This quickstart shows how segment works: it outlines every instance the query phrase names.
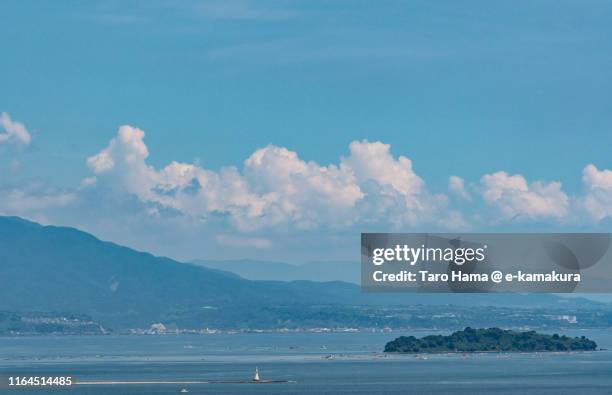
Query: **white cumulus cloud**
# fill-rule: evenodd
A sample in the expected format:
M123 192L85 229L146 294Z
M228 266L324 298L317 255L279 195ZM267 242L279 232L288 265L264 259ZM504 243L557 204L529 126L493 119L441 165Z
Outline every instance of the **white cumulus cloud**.
M2 112L0 115L0 126L4 131L0 130L0 144L9 143L17 144L26 145L30 144L31 140L31 135L23 124L19 122L12 120L8 113Z
M464 200L471 200L471 197L465 186L465 182L461 177L455 176L449 176L449 190L454 194L460 198Z
M529 184L522 175L511 175L502 171L484 175L481 179L481 183L484 189L482 193L485 202L499 209L503 219L511 220L520 219L561 219L567 216L569 209L569 197L562 191L560 182L552 182L546 183L537 181Z
M389 221L397 225L414 224L424 221L435 222L432 214L446 204L445 196L433 196L427 192L424 181L413 171L411 161L405 157L394 158L390 151L390 146L379 142L355 141L350 144L348 156L341 158L339 164L322 165L299 158L297 153L286 148L271 145L257 150L246 159L241 170L232 166L216 171L207 170L198 165L174 161L159 170L147 164L149 152L144 142L144 131L126 125L120 127L117 136L110 141L107 147L87 160L87 164L98 180L135 196L145 202L176 210L183 214L205 221L210 215L225 214L234 226L243 231L248 231L266 227L292 226L301 229L312 229L321 225L341 227L361 222Z
M612 218L612 170L605 169L599 170L595 165L589 164L583 170L583 176L582 178L585 190L585 194L581 201L582 205L592 219L596 221L600 221L606 218Z

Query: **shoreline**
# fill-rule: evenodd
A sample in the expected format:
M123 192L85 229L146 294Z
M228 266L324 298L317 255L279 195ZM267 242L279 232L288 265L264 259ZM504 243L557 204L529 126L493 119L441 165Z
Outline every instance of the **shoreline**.
M590 353L604 351L610 351L607 349L598 349L596 350L568 350L564 351L550 350L526 351L451 351L429 352L421 352L417 353L411 352L381 352L381 354L386 355L412 355L416 356L429 355L446 355L453 354L451 355L472 354L544 354L542 353L551 354L567 354L586 353Z
M127 332L103 333L22 333L0 334L0 338L52 337L128 337L132 336L137 337L146 337L189 336L198 337L222 335L268 334L294 335L298 334L344 334L367 333L398 333L415 332L419 333L444 332L451 332L463 329L461 328L409 328L387 329L363 328L314 328L310 329L290 330L275 330L246 329L242 330L222 330L207 332L197 332L187 331L181 332L149 333ZM518 327L503 327L503 329L526 331L541 331L545 333L553 331L587 331L612 330L612 326L590 327L547 327L543 328L537 327Z

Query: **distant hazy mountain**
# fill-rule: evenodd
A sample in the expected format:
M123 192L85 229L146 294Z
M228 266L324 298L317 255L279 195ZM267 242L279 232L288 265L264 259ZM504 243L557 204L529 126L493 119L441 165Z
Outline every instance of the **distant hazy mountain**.
M229 273L159 257L100 240L89 234L72 228L44 226L14 217L0 217L0 310L15 311L67 311L87 313L101 322L125 325L146 324L153 320L211 306L233 306L241 308L281 303L285 304L344 303L360 299L358 286L343 283L279 282L249 281Z
M383 306L417 304L431 305L496 306L514 306L579 308L593 303L578 298L570 300L551 295L405 294L363 294L357 285L340 282L325 283L306 281L283 282L275 281L251 281L221 270L183 263L141 252L100 240L91 235L73 228L45 226L14 217L0 217L0 311L27 312L68 312L86 314L105 326L116 327L148 326L153 322L174 322L183 326L204 327L212 323L220 325L239 327L247 325L284 325L289 321L295 324L301 322L353 322L353 316L341 316L333 308L323 315L315 307L319 305L379 305ZM276 306L291 306L283 311L285 321L279 322L277 313L269 309ZM301 306L308 307L309 315L305 317Z
M347 261L324 261L296 264L274 261L266 261L241 259L239 260L194 260L193 263L209 268L230 272L248 280L266 280L289 281L307 280L312 281L341 281L360 285L360 263ZM605 303L612 303L612 296L605 294L590 294L584 295L576 294L567 296L583 298ZM491 301L496 297L490 296L482 296L482 299ZM542 302L542 294L535 298ZM511 296L508 301L513 300L516 296ZM434 299L440 296L436 295Z
M358 284L360 283L360 262L336 261L310 262L298 265L281 262L263 261L243 259L241 260L195 260L193 263L210 268L232 272L246 279L253 280L266 280L289 281L303 280L316 281L340 281Z

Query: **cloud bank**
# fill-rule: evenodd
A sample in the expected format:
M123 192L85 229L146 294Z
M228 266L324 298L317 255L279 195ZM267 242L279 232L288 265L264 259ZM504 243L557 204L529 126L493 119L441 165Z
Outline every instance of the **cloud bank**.
M398 226L431 222L445 210L447 197L429 193L423 180L414 172L411 161L405 157L393 157L389 145L379 142L355 141L350 144L348 155L340 158L337 164L323 165L301 159L296 152L272 145L257 150L245 160L241 169L231 166L215 172L196 165L174 161L159 170L146 163L149 153L142 130L126 125L119 128L117 135L103 150L87 159L87 163L97 180L116 189L137 196L141 201L176 211L203 221L214 215L224 215L238 230L247 231L273 227L294 227L298 229L313 229L321 226L345 227L360 223L378 223L382 221ZM93 180L89 178L86 183L92 184Z
M297 152L275 145L269 145L256 150L239 165L210 170L199 164L173 161L158 169L149 163L150 152L146 144L144 131L124 124L108 144L85 161L89 172L74 188L60 188L40 180L7 183L9 179L0 177L0 215L18 215L45 223L77 226L111 240L128 243L149 250L179 256L187 247L190 258L198 255L204 239L208 250L215 247L239 251L268 251L273 255L281 249L305 248L310 244L327 243L329 248L352 240L358 231L437 231L502 229L511 230L526 224L563 227L592 228L612 219L612 171L587 164L582 171L582 192L568 195L560 181L528 180L522 175L498 171L482 175L479 180L468 182L456 174L448 178L448 195L431 191L408 157L392 153L391 146L379 141L356 140L349 144L346 152L330 165L302 159ZM31 143L31 137L25 126L3 113L0 119L3 130L0 143L25 145Z
M559 181L529 181L519 174L511 175L503 171L483 175L475 189L485 206L495 210L490 219L478 215L468 215L450 205L447 195L429 192L425 182L415 171L411 160L404 156L393 156L390 145L375 141L354 141L349 144L347 155L340 157L336 164L323 165L301 159L297 153L286 148L270 145L255 151L244 161L241 168L230 166L214 172L198 165L174 161L162 168L156 169L147 163L149 152L143 130L125 124L104 149L89 158L86 163L94 175L83 180L83 185L94 185L99 182L119 192L135 196L144 203L204 222L213 217L223 216L238 231L251 232L263 229L289 229L306 230L324 228L338 229L342 228L380 226L390 231L401 229L462 229L490 224L547 221L558 223L570 223L586 215L593 223L612 217L612 170L599 170L593 165L587 165L583 172L584 195L568 196ZM472 196L461 177L450 176L448 189L462 201L472 201Z

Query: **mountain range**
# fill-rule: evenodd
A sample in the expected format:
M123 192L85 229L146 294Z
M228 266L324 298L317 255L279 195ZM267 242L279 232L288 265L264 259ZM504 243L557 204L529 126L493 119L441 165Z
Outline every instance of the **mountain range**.
M209 268L227 271L237 274L245 279L254 280L296 281L300 280L315 281L321 282L338 281L356 284L360 284L360 265L358 262L344 261L324 261L308 262L300 264L296 264L274 261L265 261L246 259L238 260L194 260L192 263Z
M454 294L362 294L358 285L344 282L286 281L249 280L228 271L219 270L220 265L210 268L156 256L98 239L90 234L68 227L45 226L16 217L0 217L0 310L20 312L68 312L87 315L111 328L146 327L155 322L171 323L183 327L205 327L209 325L240 327L259 325L270 327L285 325L288 320L299 326L299 319L304 320L304 310L320 317L322 312L315 306L325 306L326 314L338 322L333 306L383 306L416 305L504 306L577 309L596 304L579 298L568 299L550 295ZM282 307L285 319L282 323L278 320L278 310Z

